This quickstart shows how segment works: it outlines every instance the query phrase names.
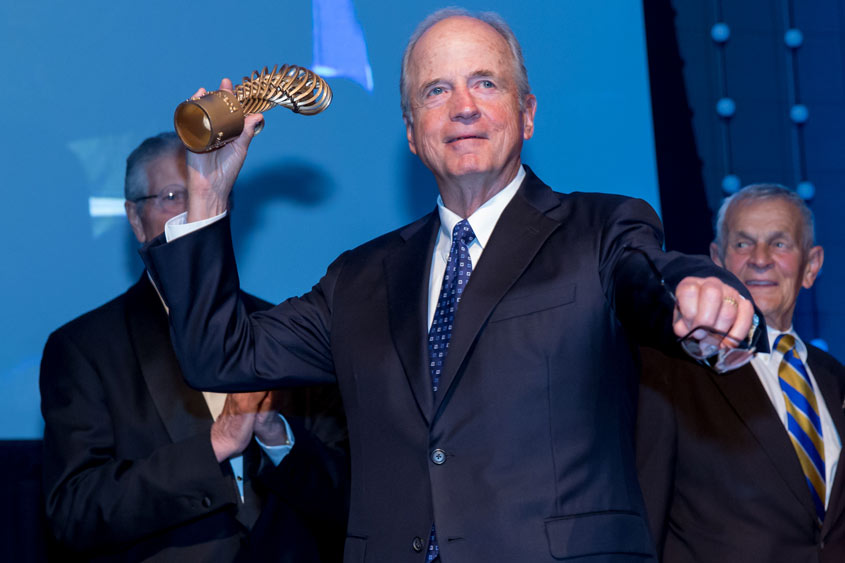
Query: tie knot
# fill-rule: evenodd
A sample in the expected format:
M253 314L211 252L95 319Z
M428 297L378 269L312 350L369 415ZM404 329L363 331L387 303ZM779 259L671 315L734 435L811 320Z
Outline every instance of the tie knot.
M776 339L774 345L775 349L785 355L795 346L795 339L793 335L789 334L780 334Z
M453 230L452 237L453 242L458 241L467 246L475 240L475 234L467 220L463 219L456 224Z

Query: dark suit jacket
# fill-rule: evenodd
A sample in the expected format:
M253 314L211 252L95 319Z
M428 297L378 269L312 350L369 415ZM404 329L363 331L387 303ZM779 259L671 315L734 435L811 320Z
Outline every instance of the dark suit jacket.
M436 526L444 563L480 561L544 561L580 557L579 561L641 561L653 554L634 466L633 434L637 377L629 336L649 342L674 341L667 333L672 305L638 254L627 251L628 244L646 249L661 266L670 286L691 271L721 275L708 261L660 253L662 232L656 215L645 202L617 196L554 193L530 172L502 215L461 299L438 393L433 397L426 350L428 285L431 258L439 223L437 212L341 255L310 293L248 318L237 298L237 278L226 219L166 245L156 240L148 249L147 264L159 277L170 309L175 345L189 380L196 385L228 389L297 384L306 381L338 381L349 421L352 462L351 506L345 562L421 562L433 520Z
M840 458L823 527L819 528L806 481L790 439L752 365L720 375L684 359L669 357L653 349L643 349L637 444L638 466L651 527L666 563L697 562L740 563L761 562L782 563L845 562L845 470ZM840 436L845 438L845 420L842 409L845 386L845 368L822 350L809 346L808 362Z
M339 558L345 520L343 446L346 435L336 389L314 389L283 397L297 444L277 469L273 467L254 441L244 454L246 503L240 503L229 463L217 464L210 442L211 415L201 393L186 386L171 347L166 312L146 275L125 294L52 333L44 350L40 381L45 431L44 476L48 517L60 542L94 560L233 561L238 553L268 554L271 561L320 561L318 543L325 545L324 556ZM248 536L250 527L265 531L276 521L288 524L268 538L259 533ZM267 304L243 293L249 309L266 308ZM262 513L262 502L270 506Z

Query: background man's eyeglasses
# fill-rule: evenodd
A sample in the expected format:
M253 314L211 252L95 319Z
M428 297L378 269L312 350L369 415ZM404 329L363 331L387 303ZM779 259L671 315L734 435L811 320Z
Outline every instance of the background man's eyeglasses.
M181 212L186 208L187 198L187 192L185 188L181 186L166 186L160 190L157 194L139 197L131 200L136 203L143 201L152 199L154 204L159 208L166 211L172 211Z

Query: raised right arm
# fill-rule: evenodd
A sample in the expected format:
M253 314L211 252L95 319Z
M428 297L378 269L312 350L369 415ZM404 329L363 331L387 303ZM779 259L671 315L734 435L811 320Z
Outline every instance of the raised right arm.
M333 263L318 284L302 297L289 299L268 311L248 314L239 291L239 281L231 242L230 223L228 217L167 244L161 236L143 249L142 256L169 308L172 342L186 379L193 387L221 391L245 391L336 382L330 340L334 287L344 263L343 255Z
M249 315L242 300L232 246L228 216L166 244L162 235L142 250L143 259L169 309L172 341L186 380L194 387L222 391L250 391L282 386L308 385L335 381L329 343L331 304L334 279L332 268L323 280L302 298L288 300L270 311ZM188 203L186 220L188 224L213 218L226 212L230 193L245 159L249 145L263 119L261 114L246 115L243 132L237 139L217 150L200 154L188 152ZM224 78L219 88L231 90L232 82ZM203 95L206 91L200 88L194 97Z

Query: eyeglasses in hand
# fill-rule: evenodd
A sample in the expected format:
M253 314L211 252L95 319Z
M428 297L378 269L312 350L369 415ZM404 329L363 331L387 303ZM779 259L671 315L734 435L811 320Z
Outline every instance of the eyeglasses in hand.
M678 340L681 347L687 354L701 364L710 368L719 373L723 373L740 368L751 361L756 351L755 347L750 346L751 337L755 332L759 324L759 317L755 314L752 321L752 327L749 334L747 347L740 347L741 343L726 333L707 326L696 326ZM672 301L677 307L678 301L675 295L668 287L660 271L645 251L634 247L626 247L631 250L643 256L653 273Z

